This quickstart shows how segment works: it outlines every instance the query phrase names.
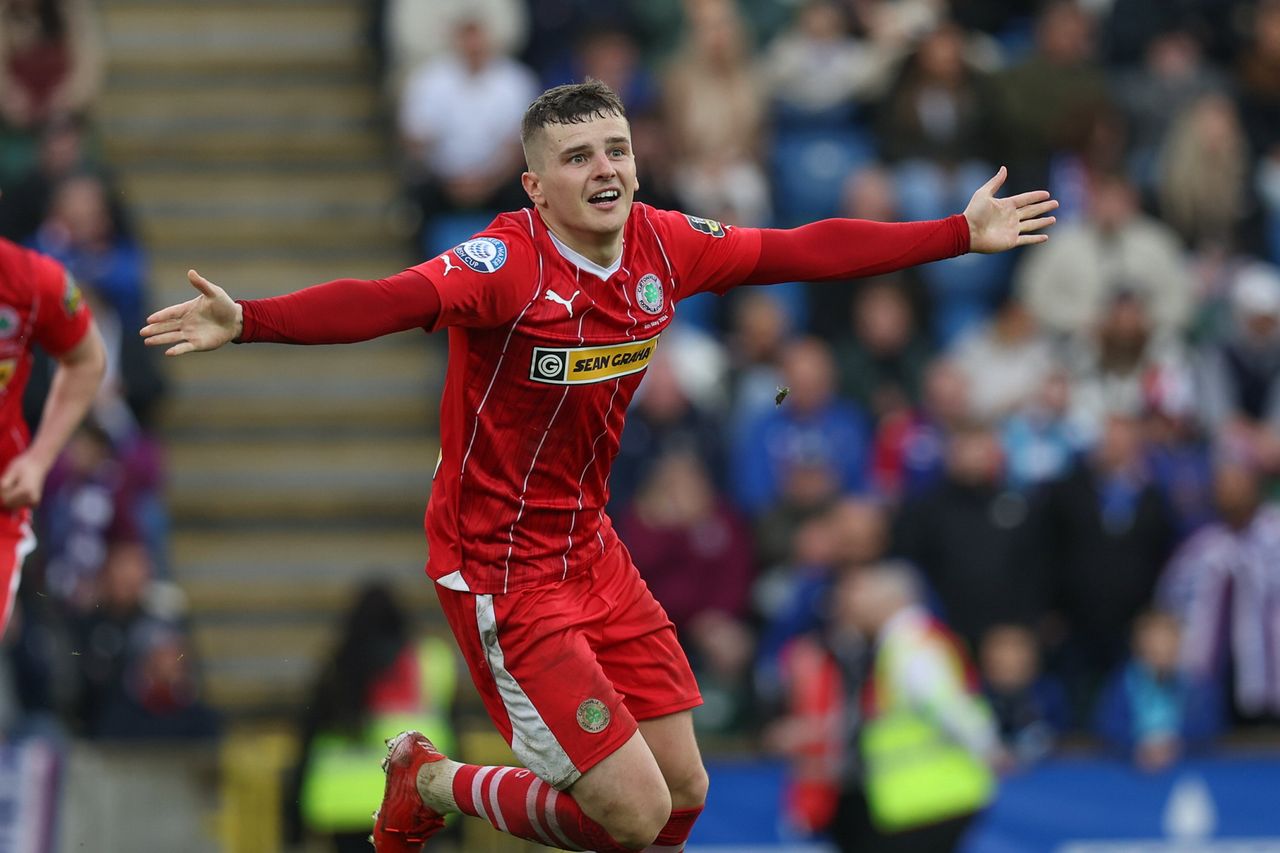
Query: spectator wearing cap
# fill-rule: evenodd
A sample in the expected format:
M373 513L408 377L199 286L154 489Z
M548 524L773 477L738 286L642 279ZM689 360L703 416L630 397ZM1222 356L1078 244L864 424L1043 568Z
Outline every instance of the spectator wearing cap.
M1238 275L1231 289L1232 325L1223 340L1205 347L1200 356L1199 369L1201 410L1210 429L1221 435L1232 448L1244 454L1269 471L1280 471L1280 270L1273 266L1260 263L1243 268Z

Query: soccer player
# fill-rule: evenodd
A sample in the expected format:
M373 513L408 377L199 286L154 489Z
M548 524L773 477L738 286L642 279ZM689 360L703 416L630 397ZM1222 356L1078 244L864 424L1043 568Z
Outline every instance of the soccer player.
M37 545L30 525L32 508L39 503L47 473L93 401L106 368L105 348L72 276L54 260L0 239L0 431L0 576L0 637L4 634L12 611L24 561ZM32 438L22 415L22 397L31 371L33 343L38 344L58 362L39 426Z
M392 277L374 281L338 280L275 298L237 302L193 270L188 275L197 297L151 315L141 334L173 355L213 349L235 340L315 344L359 341L406 329L449 330L449 359L441 409L441 455L425 520L429 549L427 570L489 714L526 769L465 765L447 759L417 732L406 732L390 743L385 796L372 833L378 851L417 851L454 810L484 819L503 832L559 848L596 851L681 850L704 803L708 781L695 741L690 712L702 700L667 615L649 593L605 514L607 481L628 404L681 299L705 291L723 293L736 286L874 275L971 251L995 252L1043 241L1056 203L1043 191L996 199L1005 169L976 192L964 212L940 221L891 224L832 219L789 230L740 228L632 201L638 185L627 120L617 96L601 83L592 81L549 89L530 105L521 128L527 168L521 180L533 206L501 216L473 239Z

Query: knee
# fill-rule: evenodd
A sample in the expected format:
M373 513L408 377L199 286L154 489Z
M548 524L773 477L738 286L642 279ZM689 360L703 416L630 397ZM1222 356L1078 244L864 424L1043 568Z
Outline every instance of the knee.
M673 809L681 809L700 808L705 804L709 786L709 777L701 762L697 761L684 773L677 778L669 780L670 795Z
M652 844L669 819L672 808L672 798L664 788L658 787L642 795L638 791L624 803L616 803L604 820L600 821L610 835L620 846L634 850L642 850Z

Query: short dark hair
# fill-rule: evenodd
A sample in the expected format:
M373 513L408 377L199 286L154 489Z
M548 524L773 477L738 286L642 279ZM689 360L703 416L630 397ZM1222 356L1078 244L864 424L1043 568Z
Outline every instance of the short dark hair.
M598 80L588 78L585 82L559 86L546 90L526 109L521 128L521 141L526 147L536 131L551 124L572 124L610 116L626 117L624 107L618 95L606 84Z

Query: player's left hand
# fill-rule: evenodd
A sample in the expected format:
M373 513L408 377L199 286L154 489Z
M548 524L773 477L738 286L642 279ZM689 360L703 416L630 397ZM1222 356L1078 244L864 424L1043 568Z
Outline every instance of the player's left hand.
M18 509L32 507L39 503L48 469L42 461L25 452L14 458L0 477L0 501L6 509Z
M1050 193L1042 190L1028 192L1007 198L997 198L996 194L1007 178L1007 170L1002 165L995 175L975 192L964 211L970 230L970 251L984 254L997 253L1019 246L1024 246L1047 241L1048 235L1034 233L1055 223L1057 217L1045 215L1058 207L1058 202L1050 197Z

